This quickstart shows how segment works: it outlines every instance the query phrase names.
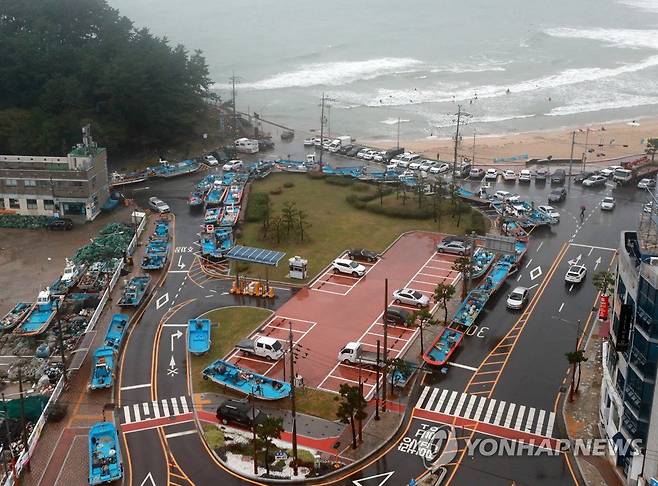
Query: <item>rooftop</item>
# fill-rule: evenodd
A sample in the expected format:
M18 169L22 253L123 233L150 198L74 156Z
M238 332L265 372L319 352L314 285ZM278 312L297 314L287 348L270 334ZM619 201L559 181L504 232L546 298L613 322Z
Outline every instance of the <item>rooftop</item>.
M74 157L88 157L97 155L105 151L106 149L102 147L91 146L77 145L71 150L68 155Z

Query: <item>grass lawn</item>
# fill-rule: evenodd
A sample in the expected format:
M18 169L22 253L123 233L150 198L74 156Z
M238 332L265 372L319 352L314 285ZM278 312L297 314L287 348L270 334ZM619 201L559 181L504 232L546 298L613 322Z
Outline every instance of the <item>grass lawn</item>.
M194 393L215 392L220 391L219 386L208 380L203 380L201 371L215 360L225 357L234 347L237 342L247 336L272 314L271 310L252 307L230 307L211 311L200 317L210 319L213 325L211 332L211 350L203 356L196 356L190 355L191 373L193 389ZM219 322L219 326L215 325Z
M224 432L220 428L213 424L207 424L203 426L204 437L209 447L213 450L224 446Z
M296 208L305 211L311 224L304 242L299 242L296 234L278 243L271 240L263 241L261 231L262 223L245 223L240 241L244 245L277 249L286 252L286 257L277 268L269 268L269 278L275 280L292 281L286 278L288 257L299 255L309 260L309 278L313 277L342 251L351 247L363 247L380 252L402 233L412 230L427 230L461 234L470 225L470 216L465 214L461 222L460 228L456 228L456 220L445 214L441 217L441 227L431 219L403 219L356 209L345 200L351 194L359 195L376 190L373 186L358 182L349 186L340 186L329 183L322 179L314 179L302 174L275 173L265 179L253 182L251 193L260 192L269 193L273 190L281 189L281 194L270 195L272 215L277 215L285 202L292 201L296 203ZM402 200L393 193L384 197L384 206L402 206ZM417 202L410 193L405 206L411 208L417 207ZM264 269L250 269L251 275L264 277ZM423 204L430 208L431 202L428 198ZM294 187L284 187L284 183L293 183ZM378 199L367 204L380 204Z
M333 399L339 395L325 391L309 388L296 389L296 410L301 413L323 418L332 421L337 420L336 413L340 403ZM291 409L291 401L288 399L281 402L283 408Z

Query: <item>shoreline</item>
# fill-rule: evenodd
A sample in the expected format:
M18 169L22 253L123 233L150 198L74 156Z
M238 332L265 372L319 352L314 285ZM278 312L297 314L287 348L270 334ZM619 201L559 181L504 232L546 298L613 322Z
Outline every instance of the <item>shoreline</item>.
M520 158L527 154L527 159L544 159L550 155L555 159L569 158L571 154L572 133L576 132L573 156L574 160L580 160L586 152L588 163L604 162L609 159L644 153L647 139L658 137L658 116L653 117L639 117L633 120L619 120L589 124L582 127L539 130L501 134L475 136L475 164L482 165L504 162L500 159L515 157ZM429 157L445 160L454 160L454 141L450 138L400 139L400 146ZM462 134L462 138L458 151L458 158L464 157L473 158L473 131ZM363 140L359 143L377 145L396 147L396 140Z

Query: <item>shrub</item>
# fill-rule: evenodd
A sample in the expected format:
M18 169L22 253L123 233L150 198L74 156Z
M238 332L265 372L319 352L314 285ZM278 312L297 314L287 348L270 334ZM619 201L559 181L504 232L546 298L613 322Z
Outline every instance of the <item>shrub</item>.
M330 184L338 186L345 187L352 185L354 183L352 179L347 178L339 176L332 176L334 177L329 177L325 178L325 181Z
M308 172L307 175L307 177L314 180L318 180L325 179L326 177L326 175L324 173L320 172Z
M277 188L270 190L269 194L272 195L279 195L282 193L282 189L281 187L277 187Z
M284 188L290 188L294 187L294 183L292 182L285 182L283 185Z
M264 219L270 204L269 194L261 192L254 192L249 195L245 216L245 220L248 222L259 222Z
M363 183L354 183L351 188L352 191L357 192L369 192L371 188L371 186L367 184Z

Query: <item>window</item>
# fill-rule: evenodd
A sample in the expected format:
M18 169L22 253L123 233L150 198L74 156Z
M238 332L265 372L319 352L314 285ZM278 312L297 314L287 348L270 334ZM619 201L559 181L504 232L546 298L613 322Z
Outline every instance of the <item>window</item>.
M36 180L26 179L24 181L24 186L27 187L36 187L37 183Z
M95 175L90 179L92 188L95 188L96 186L96 175Z
M35 199L27 199L27 209L37 209L37 200Z
M50 199L44 199L43 204L44 202L44 209L49 210L55 209L54 208L54 201Z
M17 180L15 179L5 179L5 182L6 186L14 187L17 186Z
M5 209L5 202L4 198L0 198L0 209Z
M12 209L20 209L20 204L18 199L9 198L9 207Z

